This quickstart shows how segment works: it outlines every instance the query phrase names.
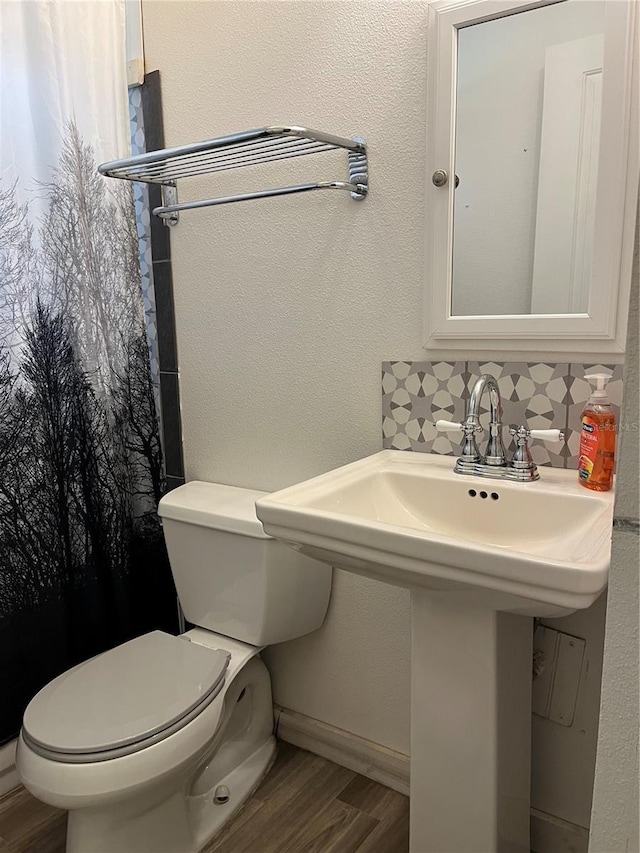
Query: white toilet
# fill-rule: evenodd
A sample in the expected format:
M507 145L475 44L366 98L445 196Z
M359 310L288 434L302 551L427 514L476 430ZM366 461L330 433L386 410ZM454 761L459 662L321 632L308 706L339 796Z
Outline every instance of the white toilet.
M330 595L331 568L301 555L267 536L256 516L254 504L265 493L194 481L165 495L159 505L175 584L186 618L197 627L176 638L157 630L128 642L62 674L41 690L27 707L18 744L17 766L22 782L38 799L69 811L67 853L197 853L253 791L270 766L275 753L271 689L268 671L259 657L260 648L309 633L322 624Z

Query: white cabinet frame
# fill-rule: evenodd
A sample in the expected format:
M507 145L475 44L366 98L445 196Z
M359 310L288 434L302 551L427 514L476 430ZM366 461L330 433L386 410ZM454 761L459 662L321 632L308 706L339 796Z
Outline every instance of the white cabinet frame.
M144 80L144 54L142 8L142 0L125 0L126 46L127 72L127 82L129 87L141 85Z
M457 47L457 30L462 27L561 1L560 0L434 0L429 4L428 55L427 168L426 190L427 246L424 318L426 349L501 352L563 353L576 356L603 353L622 355L625 345L640 166L639 97L638 2L623 0L606 0L602 121L596 201L592 275L587 314L451 316L452 294L454 181L439 188L432 184L432 173L440 168L454 175Z

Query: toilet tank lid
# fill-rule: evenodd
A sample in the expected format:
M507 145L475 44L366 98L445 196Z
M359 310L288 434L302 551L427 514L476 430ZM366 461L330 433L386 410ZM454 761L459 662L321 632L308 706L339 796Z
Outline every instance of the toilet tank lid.
M197 481L191 481L165 494L159 503L158 512L161 517L165 518L256 538L269 539L256 515L255 508L255 501L269 493L220 484Z

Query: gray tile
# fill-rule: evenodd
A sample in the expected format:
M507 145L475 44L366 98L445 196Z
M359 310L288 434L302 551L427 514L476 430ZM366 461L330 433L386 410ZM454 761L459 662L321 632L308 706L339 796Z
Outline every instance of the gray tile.
M145 74L141 90L141 102L144 121L147 152L164 148L164 131L162 105L160 72L156 70Z
M506 426L526 425L530 429L562 429L566 439L561 444L532 441L531 454L538 465L577 468L580 422L580 416L589 395L588 383L582 378L585 373L606 371L614 375L609 387L614 410L618 416L622 393L622 367L618 365L575 364L544 362L430 362L389 361L382 364L382 416L383 447L458 455L459 444L455 433L438 434L434 425L439 418L458 422L464 418L468 399L474 383L482 373L489 373L497 379L503 404L503 421ZM481 406L481 423L486 427L488 423L488 401L484 399ZM509 451L512 443L505 429L505 445Z
M160 75L159 71L154 71L145 75L143 84L140 88L141 94L141 104L145 130L146 150L151 151L162 149L165 145L162 106ZM167 260L171 259L170 238L170 228L165 225L161 219L151 215L151 242L153 261ZM148 185L150 210L162 204L160 186Z
M633 533L636 535L640 535L640 522L637 518L615 517L613 523L613 528L621 531Z
M184 477L184 472L180 407L179 392L179 382L177 373L160 372L160 384L164 446L165 458L165 469L167 477Z
M166 491L168 492L180 486L185 484L185 477L167 476L166 479Z
M171 229L158 216L151 214L150 221L151 248L152 256L154 261L171 260L170 239ZM159 185L149 183L148 188L149 207L150 211L157 207L162 206L163 202L161 189Z
M178 366L172 276L172 267L170 261L153 262L153 277L155 294L159 365L162 372L177 372Z
M567 421L567 408L565 402L568 365L564 363L486 362L468 362L468 394L477 379L482 373L488 373L495 377L500 388L503 410L503 421L506 427L516 427L523 425L530 429L565 429ZM565 467L566 443L558 444L533 441L531 445L531 453L536 464ZM486 429L489 420L488 411L488 399L485 395L481 407L481 422ZM505 429L505 445L509 451L512 441Z
M388 448L457 455L459 447L455 434L437 432L435 422L440 419L458 422L464 417L465 362L440 362L420 361L416 362L384 362L382 379L383 401L383 447Z

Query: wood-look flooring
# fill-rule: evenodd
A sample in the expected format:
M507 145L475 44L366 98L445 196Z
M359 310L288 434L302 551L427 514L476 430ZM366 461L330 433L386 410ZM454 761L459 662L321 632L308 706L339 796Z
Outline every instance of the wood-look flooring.
M315 755L281 742L274 765L259 787L238 813L204 849L201 853L408 853L409 802L407 797ZM37 801L22 787L0 798L0 853L64 853L66 832L66 814Z

